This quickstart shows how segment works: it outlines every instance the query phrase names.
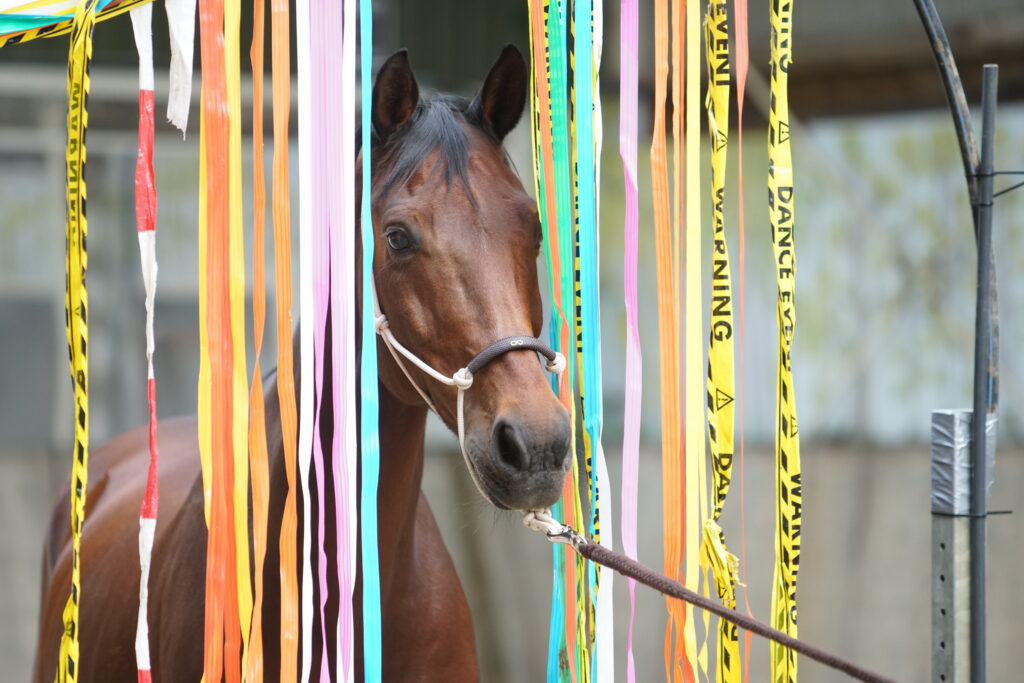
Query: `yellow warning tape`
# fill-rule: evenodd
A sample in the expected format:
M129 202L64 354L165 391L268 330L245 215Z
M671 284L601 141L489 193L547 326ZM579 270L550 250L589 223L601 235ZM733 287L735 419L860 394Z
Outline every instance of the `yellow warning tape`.
M793 175L790 141L787 83L792 57L792 2L771 4L771 31L769 137L769 214L778 291L777 309L779 337L776 407L776 436L775 440L776 474L775 562L771 610L773 626L793 637L797 637L796 583L799 564L802 495L799 444L794 389L790 362L795 323L795 273ZM776 683L796 682L797 677L797 658L791 650L773 643L771 647L771 678Z
M66 196L67 207L66 230L66 330L75 403L74 449L71 482L72 571L70 595L63 612L64 630L60 644L56 682L77 681L79 669L79 610L81 595L81 539L85 513L88 470L89 423L88 418L88 294L86 286L87 254L86 186L84 175L86 156L85 136L88 123L86 100L89 89L88 67L92 54L92 33L95 22L97 0L80 0L75 11L70 42L67 89L68 101L66 162L67 177Z
M710 329L707 376L707 425L712 469L711 516L704 521L701 554L702 567L712 572L719 597L727 607L735 608L735 586L738 580L738 559L726 550L724 534L718 523L730 484L734 447L734 420L735 404L732 293L729 255L724 224L725 178L729 125L730 73L727 2L708 3L705 21L705 36L708 76L708 90L706 100L712 155L713 244L712 255ZM722 683L737 683L742 679L737 627L724 620L719 620L719 635L716 659L716 680Z

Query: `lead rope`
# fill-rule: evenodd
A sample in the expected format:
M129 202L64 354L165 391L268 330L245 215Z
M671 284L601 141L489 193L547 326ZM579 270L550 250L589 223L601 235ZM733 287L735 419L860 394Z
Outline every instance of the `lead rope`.
M792 637L757 620L720 604L688 589L681 583L662 575L632 559L587 539L573 528L558 521L551 515L550 508L524 512L523 524L530 529L543 532L551 542L564 544L571 547L582 557L613 570L622 575L633 579L668 596L677 598L714 614L750 632L764 637L835 670L842 672L854 679L871 683L894 683L893 679L880 675L823 650Z
M535 347L513 341L506 348L489 355L495 347L505 341L519 339L519 337L508 337L492 344L479 354L466 366L458 370L450 377L436 370L399 342L391 330L386 315L381 311L374 281L371 277L372 296L374 307L376 333L380 336L406 378L432 411L440 417L440 413L425 391L418 384L403 361L403 356L421 370L437 381L447 386L453 386L458 389L456 415L458 437L461 451L475 485L485 498L487 497L477 478L476 472L469 459L465 444L464 411L464 393L473 385L474 377L470 367L479 362L478 370L498 355L519 348L544 353L547 358L544 369L554 374L561 374L565 369L567 364L564 355L558 352L550 351L551 356Z

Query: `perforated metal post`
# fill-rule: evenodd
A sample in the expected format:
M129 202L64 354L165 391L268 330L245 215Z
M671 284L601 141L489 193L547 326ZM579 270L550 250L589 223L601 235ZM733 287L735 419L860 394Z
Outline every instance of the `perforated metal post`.
M932 679L934 683L965 683L979 680L972 672L972 611L971 598L972 550L971 546L973 465L972 458L973 429L972 410L938 410L932 412L931 467L932 554ZM984 498L986 502L992 485L994 469L996 417L988 414L985 432L986 470Z

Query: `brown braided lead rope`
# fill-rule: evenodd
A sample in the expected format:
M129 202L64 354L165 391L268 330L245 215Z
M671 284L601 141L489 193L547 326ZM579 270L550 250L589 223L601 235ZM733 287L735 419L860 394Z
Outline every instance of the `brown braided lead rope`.
M554 520L546 511L530 511L524 518L524 524L530 528L546 532L550 541L567 544L583 557L633 579L666 595L683 600L712 613L748 631L781 644L826 666L844 673L852 678L869 683L895 683L894 680L872 672L830 653L792 637L757 620L733 610L688 589L683 585L660 574L622 554L613 551L599 544L589 541L575 530Z

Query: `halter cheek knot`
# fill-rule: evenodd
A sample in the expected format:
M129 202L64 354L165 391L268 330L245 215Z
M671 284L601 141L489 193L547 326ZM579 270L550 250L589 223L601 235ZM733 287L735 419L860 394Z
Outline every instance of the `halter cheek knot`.
M559 352L555 352L555 357L547 361L545 366L548 371L554 374L560 374L565 370L567 363L565 356Z
M465 367L456 372L452 377L453 384L461 391L465 391L471 387L473 383L473 374Z

